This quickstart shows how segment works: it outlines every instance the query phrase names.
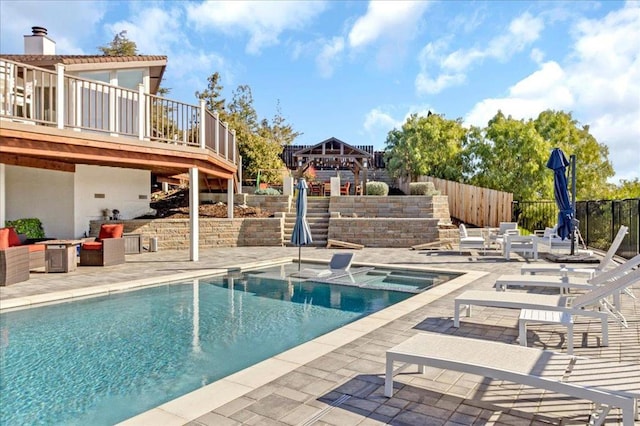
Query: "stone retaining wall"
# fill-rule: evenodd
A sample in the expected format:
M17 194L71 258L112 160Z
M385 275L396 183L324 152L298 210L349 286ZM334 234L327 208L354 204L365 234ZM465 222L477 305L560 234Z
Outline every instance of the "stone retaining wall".
M340 213L342 217L375 218L434 218L438 219L442 222L450 222L450 219L447 196L389 196L385 197L381 196L342 196L338 197L331 197L330 208L331 213Z
M272 218L218 219L199 219L200 248L247 246L278 246L282 244L284 223L284 218ZM142 234L143 246L149 248L149 238L158 237L158 250L189 249L189 219L155 219L153 220L127 220L118 222L124 224L124 232ZM105 221L90 221L90 236L98 236L100 226Z
M329 209L332 213L329 223L328 238L365 245L367 247L406 247L446 239L457 240L458 229L444 229L439 224L450 223L447 196L393 196L389 197L367 196L341 196L331 197ZM276 216L272 218L199 219L201 248L246 246L281 246L284 234L284 217L282 213L290 211L293 198L289 196L270 196L246 195L247 205L273 212ZM140 233L143 237L143 246L148 247L150 238L157 237L159 250L178 249L189 249L189 219L139 219L121 221L125 226L125 233ZM91 235L96 236L103 221L91 221L90 226Z
M406 218L398 220L397 218L364 218L330 217L329 238L352 243L361 244L367 247L407 248L416 245L439 240L438 218Z

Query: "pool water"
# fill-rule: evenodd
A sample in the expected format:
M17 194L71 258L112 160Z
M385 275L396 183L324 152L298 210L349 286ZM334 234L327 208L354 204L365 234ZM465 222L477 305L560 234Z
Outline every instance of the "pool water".
M104 425L117 423L342 326L412 296L409 292L370 289L353 286L269 278L260 274L243 274L236 277L216 277L160 286L102 297L0 314L0 368L3 374L0 383L0 424L14 425L27 424Z

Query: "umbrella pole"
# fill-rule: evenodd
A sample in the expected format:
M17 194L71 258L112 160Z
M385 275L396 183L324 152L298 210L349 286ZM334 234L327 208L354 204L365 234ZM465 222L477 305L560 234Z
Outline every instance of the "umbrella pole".
M297 246L299 247L299 254L298 267L298 271L302 270L301 269L301 263L300 265L301 259L301 245Z
M572 230L571 235L571 256L575 255L575 240L576 230L574 229L576 216L576 155L574 154L570 156L571 172L572 198L572 207L573 213L571 227Z

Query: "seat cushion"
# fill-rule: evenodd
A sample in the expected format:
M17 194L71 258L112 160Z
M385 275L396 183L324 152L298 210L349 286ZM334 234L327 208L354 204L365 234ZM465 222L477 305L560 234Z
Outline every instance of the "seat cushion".
M124 224L102 224L99 232L98 241L107 238L120 238L123 236L123 232Z
M22 245L21 241L18 235L18 234L13 227L8 227L9 233L9 246L12 247L18 246Z
M9 229L7 228L1 228L0 231L0 249L6 249L10 247L9 244Z
M86 242L82 244L82 250L93 250L98 251L102 250L102 246L103 246L102 242L96 242L98 241L94 242Z

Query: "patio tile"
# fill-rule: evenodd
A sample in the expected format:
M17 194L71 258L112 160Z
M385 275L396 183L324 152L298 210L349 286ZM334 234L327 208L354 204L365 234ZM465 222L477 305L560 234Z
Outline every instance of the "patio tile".
M385 351L418 332L434 332L492 340L517 345L517 310L474 307L472 317L463 317L459 329L453 328L453 297L468 289L495 290L492 284L501 273L518 273L522 259L503 263L496 255L471 257L456 254L432 256L425 252L396 249L366 249L356 252L356 261L478 271L477 276L467 284L445 291L440 286L434 292L421 294L425 301L416 303L417 299L404 304L405 313L397 306L385 314L323 337L307 351L299 349L282 355L277 365L282 365L284 373L234 399L219 406L198 407L201 416L182 423L196 425L300 425L318 413L322 414L312 426L373 425L456 425L473 423L502 425L584 423L591 403L511 383L486 379L480 376L427 368L425 374L417 374L414 367L397 376L394 398L382 396ZM60 291L81 295L110 288L136 287L135 281L166 277L168 272L178 273L220 269L231 265L297 256L297 249L284 247L201 249L201 260L196 263L188 262L185 252L160 252L129 256L130 263L107 268L82 268L71 274L31 274L30 281L0 288L0 306L12 306L19 297L49 301L47 294ZM627 329L610 322L610 347L601 347L601 332L599 323L583 318L577 320L575 326L576 355L640 363L640 302L623 296L623 309L631 327ZM566 331L561 327L531 326L529 337L529 346L566 350ZM335 250L309 248L307 256L328 260ZM620 410L612 410L606 424L619 423ZM243 383L252 387L256 378L248 375ZM381 317L396 318L389 323L381 322ZM204 398L199 404L209 404ZM346 402L339 398L349 396Z

